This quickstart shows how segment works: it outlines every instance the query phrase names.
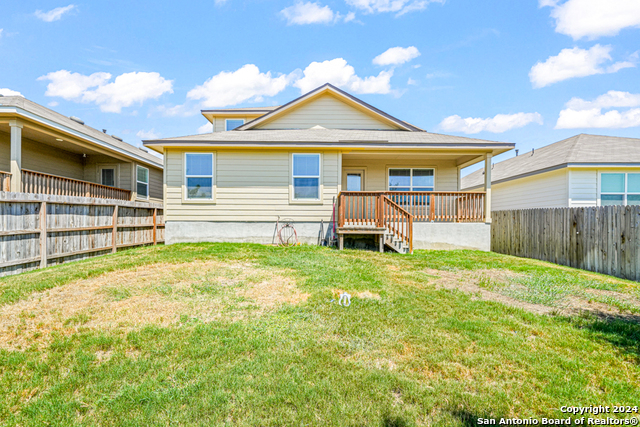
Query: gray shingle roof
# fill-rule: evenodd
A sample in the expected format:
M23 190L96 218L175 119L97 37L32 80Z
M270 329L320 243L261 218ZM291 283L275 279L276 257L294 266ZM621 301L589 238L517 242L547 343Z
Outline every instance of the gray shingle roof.
M493 165L491 177L493 183L542 172L552 168L561 167L571 164L620 164L640 163L640 139L583 134L575 136L497 163ZM463 190L484 184L484 170L480 169L462 178L461 186Z
M217 132L197 135L144 141L145 144L152 145L156 143L169 146L173 144L177 145L189 143L233 143L239 145L257 143L343 143L347 142L376 143L385 143L400 144L404 143L450 145L491 146L512 148L514 144L424 132L414 132L397 130L353 130L331 129L296 129L292 130L254 130Z
M142 160L148 164L163 168L163 161L157 157L137 147L117 139L89 126L80 124L63 115L18 95L10 97L0 97L0 107L16 107L47 120L57 123L82 134L100 141L110 146L126 155L132 156L138 160Z

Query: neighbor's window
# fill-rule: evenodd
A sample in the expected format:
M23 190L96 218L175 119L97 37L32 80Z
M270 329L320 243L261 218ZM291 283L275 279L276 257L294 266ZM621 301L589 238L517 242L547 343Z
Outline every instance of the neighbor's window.
M149 170L146 168L141 166L137 166L137 172L136 176L137 182L137 197L147 199L149 196Z
M640 173L601 173L601 206L618 205L640 205Z
M320 200L320 154L293 154L293 200Z
M185 153L185 160L186 199L198 200L213 200L213 153Z
M101 183L102 185L114 187L115 185L115 169L113 168L102 168L101 171Z
M226 122L226 131L230 131L237 128L237 127L241 126L245 123L244 119L227 119Z
M434 169L402 168L404 169L389 169L389 191L434 191Z

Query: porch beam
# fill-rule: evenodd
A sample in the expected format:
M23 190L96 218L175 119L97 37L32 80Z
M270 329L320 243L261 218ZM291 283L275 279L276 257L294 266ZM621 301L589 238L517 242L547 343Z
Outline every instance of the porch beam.
M457 164L458 167L462 169L477 163L483 160L485 156L485 154L484 154L474 158L463 163Z
M492 162L492 154L488 152L485 156L484 179L485 202L484 210L485 210L485 223L491 223L491 184Z
M11 175L10 191L15 192L21 192L22 182L21 164L22 142L22 132L23 124L17 120L12 120L9 122L10 128L10 169Z

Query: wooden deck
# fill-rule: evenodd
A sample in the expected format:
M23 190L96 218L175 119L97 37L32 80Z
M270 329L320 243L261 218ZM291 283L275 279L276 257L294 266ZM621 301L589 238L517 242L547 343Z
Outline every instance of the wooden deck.
M79 180L23 169L21 173L21 193L37 194L82 197L86 197L130 201L131 199L131 191L115 187L107 186L86 181ZM12 173L0 171L0 191L10 191Z
M484 222L485 218L484 206L485 192L389 192L379 191L375 192L359 191L357 192L341 192L338 197L338 227L337 231L340 250L343 246L344 234L367 234L380 236L380 250L384 251L384 244L399 252L413 252L413 222Z

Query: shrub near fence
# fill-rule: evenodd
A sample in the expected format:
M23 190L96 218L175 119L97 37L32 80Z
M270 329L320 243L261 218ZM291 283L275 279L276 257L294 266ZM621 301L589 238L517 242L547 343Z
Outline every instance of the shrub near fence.
M107 199L5 192L0 192L0 276L17 273L36 268L113 252L121 248L164 242L164 226L162 204L123 201Z
M640 206L608 206L602 207L532 209L496 211L492 213L492 251L504 254L537 259L632 280L640 281Z

